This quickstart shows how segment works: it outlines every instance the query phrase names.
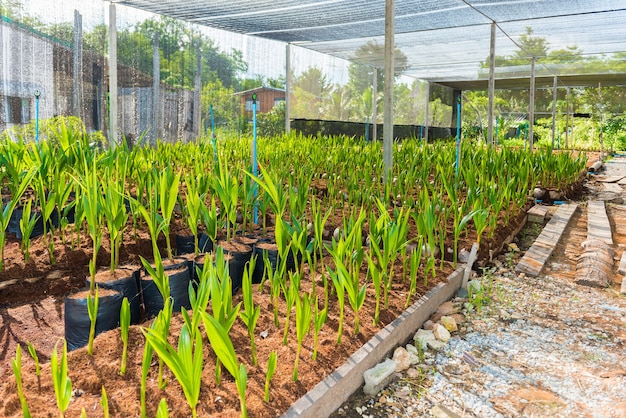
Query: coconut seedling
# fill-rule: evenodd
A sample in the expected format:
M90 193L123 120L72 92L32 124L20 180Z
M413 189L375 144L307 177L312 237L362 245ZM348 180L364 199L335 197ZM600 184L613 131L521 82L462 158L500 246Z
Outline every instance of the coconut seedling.
M22 377L22 363L21 346L18 344L16 348L16 357L11 359L11 362L16 382L18 395L22 409L22 413L24 418L30 418L31 416L28 406L26 398L24 393Z
M53 212L56 207L56 202L55 193L53 190L48 192L43 178L38 175L35 185L36 192L38 197L39 205L41 209L41 215L43 223L43 237L48 248L49 260L52 265L56 264L56 260L54 256L54 238L52 232L48 237L48 230L50 223L50 219Z
M260 315L260 306L254 304L252 284L252 274L256 260L254 256L246 266L243 273L242 283L243 305L244 309L240 311L239 316L246 326L248 331L248 335L250 339L252 360L253 365L257 366L258 362L257 357L255 338L254 334L257 322Z
M171 167L167 167L160 175L158 189L158 198L162 219L162 231L165 236L168 259L172 260L173 256L170 235L170 227L173 217L174 210L177 202L181 173L174 173Z
M119 255L124 231L126 227L128 216L125 203L125 194L124 190L126 178L126 168L127 164L118 164L117 169L113 170L109 167L105 167L104 179L109 179L102 182L104 191L104 198L107 202L102 207L109 234L109 240L111 249L110 270L112 273L119 265ZM114 171L120 177L115 177Z
M12 187L11 186L12 192L11 198L8 203L1 208L0 213L0 271L4 270L4 251L6 243L6 232L12 215L15 209L29 185L36 172L34 168L29 171L19 180L19 184Z
M198 255L199 249L198 232L199 234L198 227L201 220L203 209L205 209L204 202L207 193L200 193L197 186L196 180L190 176L185 177L185 189L186 215L187 224L194 238L194 255Z
M102 194L96 168L96 161L94 157L90 168L87 162L84 163L84 176L76 180L80 184L82 191L82 205L77 206L81 206L87 221L88 231L93 243L92 257L89 264L90 276L90 293L93 294L95 287L95 278L97 262L97 256L102 243L102 220L103 216L102 203ZM80 219L76 221L80 224Z
M246 394L247 382L247 372L244 365L238 362L237 355L231 340L227 329L222 325L221 321L205 312L202 312L203 321L205 326L207 336L212 347L218 359L226 368L235 380L239 395L241 414L242 418L247 418Z
M130 321L130 304L128 298L124 297L121 304L120 313L120 329L121 339L123 344L122 351L122 356L120 366L120 375L124 376L126 373L127 365L128 345L128 341Z
M103 409L103 412L104 418L109 418L109 406L108 397L104 386L103 384L101 391L101 398L100 403Z
M328 308L326 306L320 310L318 296L316 295L314 300L313 321L314 328L313 335L314 340L313 347L312 359L315 361L317 357L319 341L319 334L324 324L326 323L327 319Z
M229 242L234 234L236 229L237 211L239 195L239 182L237 178L229 172L228 167L221 158L219 161L219 169L217 175L213 177L213 182L212 187L220 202L220 216L226 229L226 238Z
M298 381L298 367L301 349L305 335L309 332L311 323L312 315L311 305L309 296L306 292L301 295L296 295L296 328L297 344L296 355L293 373L293 380Z
M87 300L88 315L90 320L90 327L88 341L88 346L87 353L92 356L93 352L93 343L95 336L96 323L98 311L99 301L99 291L97 286L96 286L93 293L89 292Z
M191 328L192 324L187 311L183 308L182 313L184 320L184 324L180 332L178 341L177 348L173 347L167 340L167 336L153 328L141 329L146 339L146 343L150 345L172 372L182 387L185 397L190 407L193 418L197 418L197 406L199 399L203 365L203 350L202 337L198 328Z
M264 401L269 403L270 397L269 391L270 389L270 383L272 378L275 373L277 365L277 355L276 351L272 351L269 356L267 364L267 368L265 380L264 391Z
M31 342L27 342L27 346L29 353L31 357L35 363L35 373L37 378L38 384L38 388L41 388L41 373L40 362L38 356L38 355L34 346Z
M22 235L21 242L21 250L23 254L25 263L28 263L30 259L30 254L31 236L37 221L39 220L37 215L32 216L32 212L33 198L27 200L26 204L23 206L22 217L20 221L20 230Z
M216 319L224 330L228 333L232 327L238 315L241 306L241 302L233 306L232 293L232 282L228 272L228 266L224 258L222 249L219 246L216 255L216 264L218 269L218 273L216 279L211 281L211 289L210 293L212 314L212 318ZM215 372L216 384L221 385L221 359L217 359ZM204 321L206 326L206 318Z
M61 418L65 418L65 413L71 400L72 394L72 382L68 375L67 356L67 344L65 340L63 340L60 362L59 363L58 344L60 343L55 344L50 361L51 372L56 401L58 409L59 409Z
M141 375L140 400L141 410L141 417L146 418L147 416L146 396L147 388L147 379L151 366L154 349L150 343L146 340L144 347L142 362ZM150 327L156 334L168 336L169 331L173 307L171 298L164 299L164 307L159 313L152 323ZM160 358L158 376L159 387L163 389L165 386L162 376L162 361Z

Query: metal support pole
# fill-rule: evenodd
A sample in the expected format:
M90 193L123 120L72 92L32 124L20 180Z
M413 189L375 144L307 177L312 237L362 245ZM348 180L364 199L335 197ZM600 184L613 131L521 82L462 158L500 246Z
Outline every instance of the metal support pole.
M201 133L201 90L202 86L201 81L201 70L202 72L201 53L200 42L198 42L197 49L196 71L195 78L194 89L193 116L193 130L198 140L199 140Z
M494 144L493 130L494 130L493 122L494 114L494 105L495 83L495 52L496 30L495 22L491 22L490 52L489 59L489 73L488 96L488 144Z
M252 156L252 173L255 177L258 176L257 149L257 98L255 92L252 97L253 128ZM258 206L255 202L253 209L253 222L258 225ZM257 191L257 186L255 182L254 186L254 199L256 203Z
M82 78L83 74L82 67L82 46L83 42L82 23L82 15L76 10L74 10L74 32L73 63L73 70L74 74L73 81L73 112L74 116L81 117L82 103Z
M424 136L423 134L424 143L428 143L429 133L429 117L430 89L430 82L426 82L425 106L424 129Z
M161 117L160 106L161 102L160 97L160 64L159 41L159 35L155 31L154 35L153 46L153 113L154 127L153 126L154 133L153 144L154 146L161 135Z
M389 177L392 171L393 161L393 119L393 103L394 81L394 48L395 44L394 37L394 10L395 0L386 0L385 17L385 38L384 51L385 55L384 92L384 115L383 138L383 148L384 170L383 177L385 182L389 181Z
M556 113L557 91L557 87L558 79L556 75L554 76L553 85L553 94L552 117L552 149L553 151L555 146L556 128Z
M109 143L111 147L116 147L118 144L118 102L117 57L117 40L116 13L115 4L111 3L109 6L109 61L108 59L109 70Z
M566 87L566 122L565 143L565 148L567 149L569 145L569 129L570 107L570 87Z
M375 141L377 140L377 107L378 85L378 70L375 66L373 69L373 86L372 99L373 103L372 110L372 140Z
M460 170L461 142L461 110L462 96L459 94L457 98L457 119L456 142L456 172L455 170L456 177L458 180Z
M214 157L214 161L216 168L218 164L217 147L216 137L215 126L215 122L213 108L212 103L210 106L210 113L212 137L212 142Z
M599 117L599 131L600 153L600 160L603 161L605 156L603 138L603 131L602 127L603 123L603 108L601 87L601 83L598 83L598 107L597 105Z
M35 96L35 122L36 120L35 127L35 141L39 143L39 111L40 95L40 91L36 90L34 94Z
M529 110L529 128L528 132L529 150L532 151L534 143L533 130L534 124L535 86L535 57L532 57L531 64L530 87Z
M288 135L291 129L290 122L290 117L291 103L290 97L291 91L291 57L290 44L286 44L286 68L285 91L285 133Z

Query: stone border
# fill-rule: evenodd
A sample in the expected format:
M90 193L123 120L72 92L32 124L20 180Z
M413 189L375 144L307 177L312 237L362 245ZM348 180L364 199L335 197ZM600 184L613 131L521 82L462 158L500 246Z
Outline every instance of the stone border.
M339 367L291 406L281 417L285 418L306 417L316 418L330 415L347 401L349 397L363 385L364 381L363 375L365 371L373 367L384 359L397 347L404 344L438 308L443 303L451 299L460 287L463 277L464 267L460 267L447 277L445 282L437 285L406 310L396 319L381 330L349 358L343 365Z

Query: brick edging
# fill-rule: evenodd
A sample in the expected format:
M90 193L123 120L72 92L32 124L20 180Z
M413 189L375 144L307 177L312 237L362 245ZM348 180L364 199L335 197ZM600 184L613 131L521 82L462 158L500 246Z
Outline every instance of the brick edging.
M362 386L364 382L363 373L380 362L386 357L397 347L404 344L438 308L443 303L451 299L460 287L463 279L464 267L456 270L447 277L445 283L440 283L403 312L400 316L381 330L365 344L360 348L344 363L292 405L281 417L285 418L306 417L316 418L330 415L348 400L348 398Z

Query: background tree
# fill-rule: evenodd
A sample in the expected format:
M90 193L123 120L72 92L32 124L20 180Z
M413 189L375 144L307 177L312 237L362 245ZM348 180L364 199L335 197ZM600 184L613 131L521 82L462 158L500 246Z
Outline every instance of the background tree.
M361 96L364 91L372 85L373 79L373 68L378 68L377 81L378 79L378 91L384 91L384 44L380 44L374 40L370 40L357 49L351 59L352 62L349 67L349 81L348 85L352 93L353 97ZM408 60L406 56L400 49L396 48L394 52L394 74L396 78L408 67Z

